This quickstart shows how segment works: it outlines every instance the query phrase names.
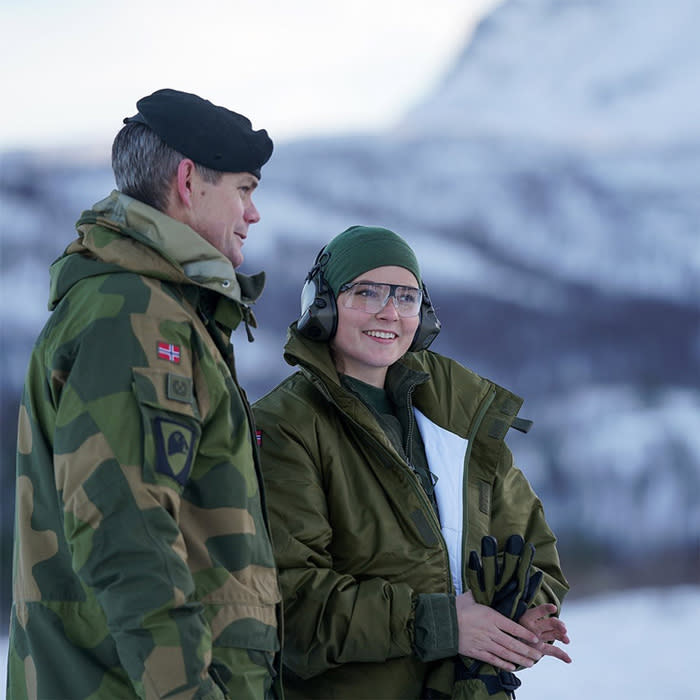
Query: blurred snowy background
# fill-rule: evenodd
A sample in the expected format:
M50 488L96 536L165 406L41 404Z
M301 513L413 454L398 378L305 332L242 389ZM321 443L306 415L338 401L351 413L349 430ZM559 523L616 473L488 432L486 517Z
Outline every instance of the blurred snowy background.
M700 625L700 588L696 586L679 586L665 589L647 589L599 595L573 600L567 604L565 614L571 641L566 648L573 660L570 666L552 658L544 658L531 669L518 673L523 685L516 692L517 700L685 700L694 697L693 680L697 663L697 630ZM5 666L0 662L0 698L5 684ZM6 658L7 639L0 638L0 659Z
M376 99L378 119L340 123L340 129L283 127L255 200L264 218L250 232L243 271L267 270L269 284L256 312L260 325L250 346L241 331L235 335L239 377L254 400L288 373L280 354L287 324L297 316L300 284L318 249L333 235L356 223L383 225L404 235L416 250L444 328L434 347L526 398L521 415L536 422L530 434L508 437L517 460L542 498L550 522L559 536L563 563L573 587L564 617L570 625L572 667L548 659L522 676L525 683L517 698L688 697L691 645L700 609L700 100L700 3L688 0L507 0L478 4L484 13L473 32L465 14L459 37L448 33L444 16L454 3L431 5L436 33L455 48L429 76L396 54L392 85L412 83L395 115L378 90L366 103ZM6 141L0 154L0 287L2 422L1 605L5 625L9 596L14 436L17 401L31 344L47 315L48 266L72 238L73 224L79 213L114 188L108 155L111 138L140 96L164 85L196 90L172 76L112 107L102 143L73 134L70 148L12 148ZM382 23L367 9L367 33L348 27L347 48L362 42L362 55L376 47L379 73L392 43L391 22ZM283 98L277 110L249 109L203 88L200 94L248 114L275 137L274 121L286 112ZM360 59L335 69L338 81L360 82L374 66ZM289 79L299 90L295 106L321 99L311 77ZM377 2L397 13L413 4ZM379 26L385 34L368 43L366 35ZM422 42L413 37L411 56L421 55ZM263 41L259 60L275 49ZM421 28L427 38L432 24L426 17Z

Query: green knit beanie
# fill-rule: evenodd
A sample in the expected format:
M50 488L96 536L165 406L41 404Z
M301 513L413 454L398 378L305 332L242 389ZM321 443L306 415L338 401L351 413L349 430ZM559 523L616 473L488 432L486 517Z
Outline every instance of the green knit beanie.
M398 266L409 270L421 285L421 277L417 259L413 251L406 241L394 232L380 227L352 226L331 240L323 251L330 257L322 269L324 277L336 298L341 287L361 274L377 267L390 266Z

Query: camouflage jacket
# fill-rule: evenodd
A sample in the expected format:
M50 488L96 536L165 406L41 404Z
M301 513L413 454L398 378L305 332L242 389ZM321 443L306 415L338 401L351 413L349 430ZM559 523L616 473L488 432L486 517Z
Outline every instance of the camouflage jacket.
M260 698L272 696L277 689L279 591L269 536L249 404L236 379L229 333L242 321L255 325L247 304L259 297L265 277L236 275L230 262L190 228L129 197L114 192L78 220L79 237L51 267L51 316L36 343L30 360L19 417L13 593L8 670L8 698L60 698L74 700L106 698Z

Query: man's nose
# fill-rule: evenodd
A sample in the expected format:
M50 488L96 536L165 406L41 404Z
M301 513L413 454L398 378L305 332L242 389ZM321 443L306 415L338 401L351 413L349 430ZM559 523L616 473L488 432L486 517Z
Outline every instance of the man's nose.
M250 224L259 222L261 217L255 205L251 201L245 211L245 218L246 222Z

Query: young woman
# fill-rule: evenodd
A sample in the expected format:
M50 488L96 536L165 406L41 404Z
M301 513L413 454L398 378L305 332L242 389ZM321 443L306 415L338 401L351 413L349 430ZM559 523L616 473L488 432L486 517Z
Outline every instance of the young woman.
M282 586L285 612L284 677L287 698L352 698L509 697L519 681L509 672L532 665L545 653L569 663L569 656L552 642L568 642L565 625L556 617L568 586L560 568L555 538L545 520L542 505L523 474L515 466L503 438L508 429L528 423L516 417L522 399L427 348L441 327L426 292L414 252L400 236L384 228L355 226L338 235L320 252L303 288L301 318L290 326L284 358L300 369L254 405L276 557ZM469 587L468 553L482 551L482 537L490 534L502 548L513 534L535 547L529 581L541 581L534 596L524 597L528 609L510 617L476 600ZM500 596L525 584L514 575L508 586L503 578ZM503 553L494 578L506 567Z

